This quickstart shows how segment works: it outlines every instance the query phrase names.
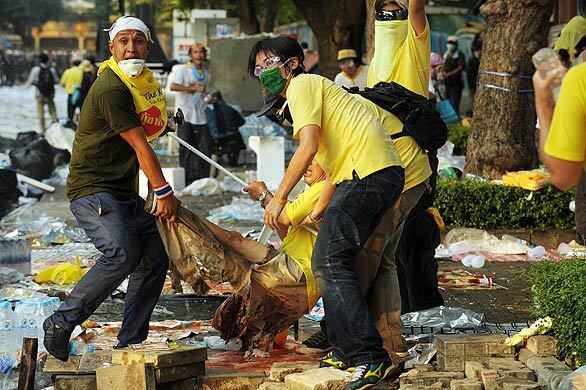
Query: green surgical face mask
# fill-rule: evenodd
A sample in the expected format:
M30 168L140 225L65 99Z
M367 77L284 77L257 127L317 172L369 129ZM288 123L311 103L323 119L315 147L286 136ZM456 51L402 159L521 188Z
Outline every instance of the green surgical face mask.
M283 78L280 73L280 69L286 62L281 65L281 66L271 69L263 71L259 77L261 84L265 86L266 90L275 95L280 94L284 89L286 85L288 78Z

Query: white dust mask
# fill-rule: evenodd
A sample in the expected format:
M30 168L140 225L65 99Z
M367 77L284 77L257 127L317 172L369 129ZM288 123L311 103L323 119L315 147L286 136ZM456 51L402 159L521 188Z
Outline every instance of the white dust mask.
M145 64L145 60L139 59L130 59L126 60L122 60L117 63L119 67L125 74L131 78L135 78L139 76L143 69Z

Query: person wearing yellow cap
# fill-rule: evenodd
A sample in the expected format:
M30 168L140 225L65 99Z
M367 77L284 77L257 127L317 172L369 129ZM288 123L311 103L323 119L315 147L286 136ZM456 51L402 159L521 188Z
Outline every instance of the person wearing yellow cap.
M343 49L338 52L338 67L340 68L341 72L337 74L334 80L335 84L348 88L357 87L361 90L365 88L367 83L368 67L367 65L362 65L355 50L351 49Z
M174 223L179 202L174 196L172 188L165 180L158 160L149 143L166 129L167 115L163 91L153 74L144 64L152 44L149 28L140 19L132 17L120 17L109 30L109 48L112 56L101 64L96 81L92 85L82 108L74 140L66 191L73 214L101 255L94 266L83 277L54 313L43 322L44 345L49 353L59 360L68 361L68 345L72 330L90 317L99 305L129 276L122 327L118 335L118 348L140 343L148 337L149 319L162 290L167 272L169 261L156 225L155 216ZM139 166L144 172L156 195L156 212L154 216L144 211L145 201L137 194L136 187Z

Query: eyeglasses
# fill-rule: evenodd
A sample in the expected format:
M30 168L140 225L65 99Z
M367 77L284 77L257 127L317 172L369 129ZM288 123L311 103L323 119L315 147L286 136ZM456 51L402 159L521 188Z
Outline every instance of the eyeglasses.
M262 74L261 73L265 71L273 68L281 61L281 57L277 56L274 57L271 57L264 60L264 66L256 66L254 69L254 74L257 78L258 77Z

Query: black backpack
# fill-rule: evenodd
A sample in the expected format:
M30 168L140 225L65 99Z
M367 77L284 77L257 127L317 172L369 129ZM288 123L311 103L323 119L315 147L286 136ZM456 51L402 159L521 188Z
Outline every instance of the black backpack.
M50 97L54 95L55 89L54 87L55 81L53 74L50 67L40 67L39 75L38 76L37 87L40 93L44 96Z
M402 131L391 136L392 140L405 136L412 136L420 147L428 151L433 151L439 149L446 143L448 131L445 123L431 101L420 95L413 92L394 82L391 83L379 82L372 88L367 88L363 91L359 91L356 86L347 90L351 93L358 94L371 101L387 111L391 112L402 122L404 126Z

